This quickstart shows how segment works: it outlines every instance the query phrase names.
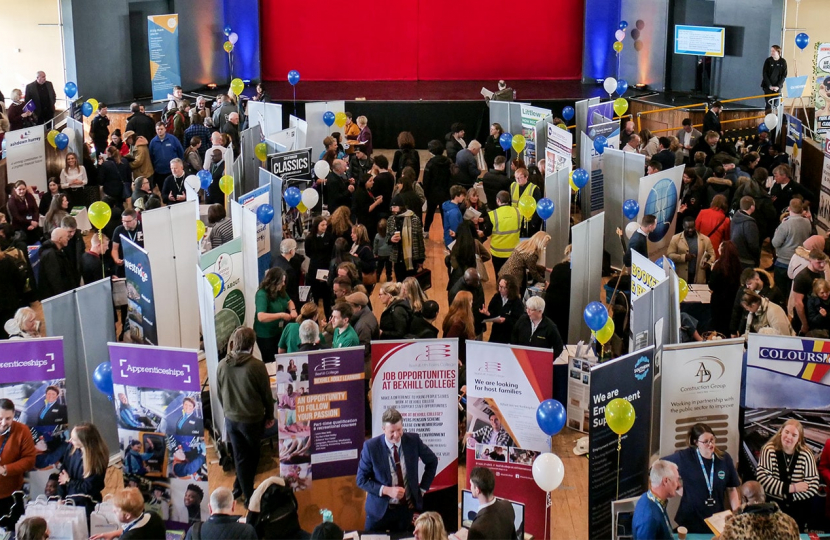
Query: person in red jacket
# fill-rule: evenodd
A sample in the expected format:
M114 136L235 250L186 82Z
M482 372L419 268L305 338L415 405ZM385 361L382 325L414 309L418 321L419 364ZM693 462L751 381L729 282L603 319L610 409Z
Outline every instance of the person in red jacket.
M695 224L696 231L710 238L715 253L719 253L719 247L722 241L726 240L730 240L730 230L731 224L730 219L727 214L729 210L728 202L725 196L718 194L713 197L708 209L701 210L696 219Z
M0 517L0 525L10 531L23 513L22 491L24 480L24 474L34 469L37 454L30 430L27 426L14 420L15 410L14 402L3 397L0 401Z

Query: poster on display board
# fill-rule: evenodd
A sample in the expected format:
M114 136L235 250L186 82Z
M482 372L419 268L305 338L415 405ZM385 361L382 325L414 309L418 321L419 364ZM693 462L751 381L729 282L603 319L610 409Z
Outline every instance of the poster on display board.
M638 252L631 250L631 301L634 301L647 292L651 290L659 283L663 281L667 278L666 272L649 259L645 257Z
M814 63L815 84L814 95L815 116L814 121L814 137L817 142L822 143L825 139L830 131L830 42L816 44Z
M69 434L63 342L61 337L30 340L0 340L0 398L10 399L15 405L14 419L23 424L31 431L37 453L34 469L28 473L28 495L33 498L44 493L50 475L60 473L58 463L69 444Z
M264 433L265 438L278 432L279 446L280 474L296 492L312 489L312 481L351 475L357 471L360 448L364 441L365 420L364 416L365 404L363 354L363 347L305 353L277 355L276 362L267 365L275 401L275 416L278 420L274 427Z
M785 135L786 153L790 156L793 178L796 182L801 182L801 166L803 142L803 123L797 118L788 114L784 114L784 120L785 126L784 131Z
M818 217L819 225L825 231L830 230L830 137L825 143L821 182L819 206Z
M257 246L258 272L260 282L264 277L265 273L271 266L272 257L271 254L271 243L270 224L265 224L257 220L256 238ZM238 202L244 207L251 210L255 215L259 206L265 204L271 204L271 185L269 183L239 197ZM274 207L275 212L274 219L277 219L277 208Z
M597 362L596 357L589 359L569 356L568 377L568 400L566 408L567 414L567 424L569 428L585 433L590 430L590 411L591 407L590 382L590 370Z
M591 421L589 435L590 459L588 492L589 506L589 538L612 538L611 501L642 495L648 486L651 423L653 362L654 348L650 347L594 366L590 370L591 402ZM636 417L632 428L620 438L606 425L605 408L615 398L621 398L630 402L634 409Z
M467 341L467 434L466 438L467 480L473 467L482 466L489 468L497 477L495 495L525 505L525 532L541 539L550 528L546 493L537 486L532 476L532 463L539 454L550 451L550 437L540 430L536 420L536 411L543 400L552 399L553 377L553 353L549 350L474 341Z
M743 338L734 340L712 341L699 344L667 345L663 348L662 361L660 445L660 455L668 455L687 447L689 429L698 422L706 423L714 430L719 448L724 450L734 457L739 455L739 435L737 427L739 423L740 389L742 376Z
M457 339L442 340L372 341L372 435L377 436L382 433L382 415L386 409L394 407L402 414L404 431L417 433L425 444L433 451L438 459L438 467L430 492L458 485L458 343Z
M311 152L311 148L305 148L274 154L268 155L268 170L273 174L280 177L284 180L290 178L311 178L311 169L312 165Z
M604 174L602 166L603 156L593 146L593 141L600 136L604 136L607 140L607 147L618 148L620 135L619 121L614 119L613 101L587 105L587 120L585 132L591 142L590 154L591 158L591 212L600 210L604 208L603 193Z
M524 104L520 104L520 114L522 130L522 134L526 140L526 145L523 152L526 165L531 165L535 164L537 160L536 141L535 130L537 122L543 120L553 112L549 110Z
M109 343L109 349L113 383L113 400L122 457L124 487L137 487L144 496L146 509L158 513L167 523L168 530L183 529L190 524L207 519L209 495L204 430L204 409L201 401L198 351L194 350Z
M158 336L154 293L153 288L153 282L148 253L142 248L122 235L127 297L129 333L131 342L154 345L158 343Z
M232 332L246 321L246 303L244 283L242 244L242 238L238 237L202 255L200 261L200 267L205 276L213 273L218 279L213 278L218 285L213 285L216 340L220 356L224 356L228 341Z
M665 171L661 171L651 175L641 177L639 186L638 201L640 208L639 220L645 215L653 215L657 218L656 229L648 235L648 242L649 258L654 259L665 254L674 231L677 213L680 189L684 167L678 166Z
M545 153L545 175L551 175L561 170L570 168L572 161L572 151L573 137L569 130L555 126L552 122L547 122L547 137Z
M153 101L166 101L173 92L173 86L181 86L181 80L179 50L178 14L147 16L148 30L148 43Z
M25 179L28 186L33 186L42 192L48 192L46 164L46 140L44 132L44 126L38 125L6 133L4 139L6 150L6 170L8 179Z

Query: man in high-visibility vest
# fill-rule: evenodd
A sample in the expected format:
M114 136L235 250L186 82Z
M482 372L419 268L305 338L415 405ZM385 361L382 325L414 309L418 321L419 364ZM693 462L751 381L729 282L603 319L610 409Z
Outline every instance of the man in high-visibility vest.
M513 208L518 208L519 200L523 196L528 195L532 197L538 202L542 197L542 193L538 186L529 181L529 173L526 168L521 167L515 170L515 180L510 187L510 195ZM522 217L521 224L521 228L527 228L527 236L530 236L541 229L541 219L534 215L530 221Z
M517 208L510 205L510 194L506 191L500 191L496 198L497 208L487 213L494 228L490 239L490 250L496 276L520 241L520 229L521 217Z

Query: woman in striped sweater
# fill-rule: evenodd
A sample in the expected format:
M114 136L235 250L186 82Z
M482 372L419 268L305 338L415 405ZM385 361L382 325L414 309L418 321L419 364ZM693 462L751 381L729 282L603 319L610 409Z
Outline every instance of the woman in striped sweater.
M793 517L803 532L809 515L812 498L817 495L819 484L819 477L814 456L804 441L803 425L797 420L792 419L787 421L762 449L757 472L757 479L763 487L767 497L778 504L784 512Z

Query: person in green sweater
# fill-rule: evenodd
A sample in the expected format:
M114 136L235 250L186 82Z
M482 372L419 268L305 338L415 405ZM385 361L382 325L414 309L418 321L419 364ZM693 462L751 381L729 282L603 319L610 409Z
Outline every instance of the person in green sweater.
M287 293L285 283L285 272L280 268L276 267L268 270L255 296L256 316L255 314L254 329L256 336L256 342L260 350L264 363L274 362L278 347L285 325L297 318L297 313L294 305Z
M313 302L307 302L302 307L299 315L294 322L289 323L283 330L278 345L278 350L279 354L294 353L298 351L301 344L299 328L301 323L308 320L318 321L319 313L319 309L317 304Z
M360 345L359 337L354 329L349 323L353 313L351 305L344 302L339 302L333 308L330 323L334 329L332 344L332 348L337 348L354 347Z

